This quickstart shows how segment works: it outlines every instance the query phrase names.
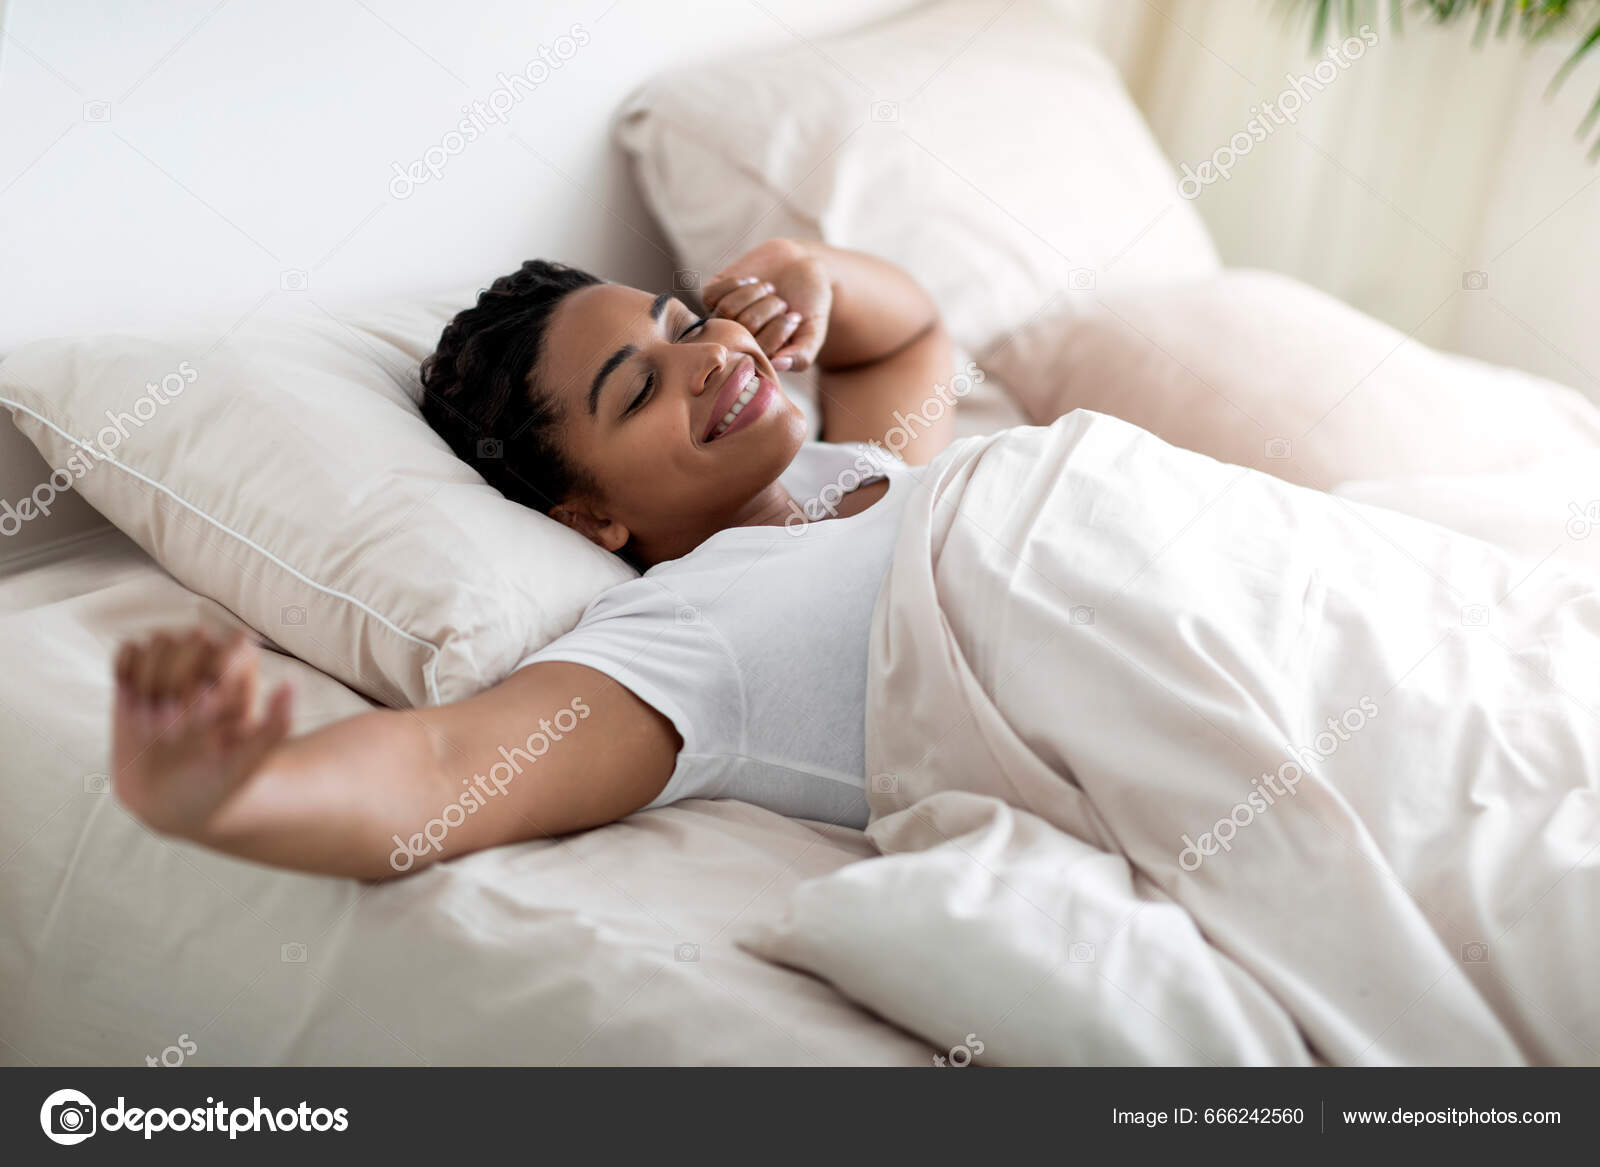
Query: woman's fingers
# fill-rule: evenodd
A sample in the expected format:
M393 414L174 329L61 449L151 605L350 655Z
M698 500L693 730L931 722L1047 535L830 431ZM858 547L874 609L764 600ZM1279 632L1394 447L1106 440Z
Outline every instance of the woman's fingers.
M787 312L766 322L755 335L762 351L770 356L777 353L799 328L802 318L799 312Z
M783 318L788 309L787 303L778 297L768 296L756 302L735 317L738 322L754 335L771 321Z
M277 686L269 696L263 720L255 736L255 743L258 748L269 748L288 736L292 719L293 689L290 682L284 681Z
M134 673L139 656L139 645L131 641L125 641L120 646L114 659L113 670L114 680L119 693L131 692Z
M163 698L188 704L193 698L197 680L212 661L215 644L202 628L195 627L176 639L164 679Z
M288 736L291 717L291 691L287 683L277 688L258 717L251 709L258 673L254 644L240 632L230 636L189 632L159 632L144 643L124 643L117 652L114 667L117 682L112 727L113 785L121 801L152 826L181 833L202 821L254 774L265 756Z
M222 728L221 743L225 749L240 751L246 768L253 768L255 762L288 736L292 717L292 685L286 681L279 684L268 697L266 706L260 719L252 718Z
M152 702L158 699L165 673L165 666L173 645L172 639L166 632L156 632L140 649L133 667L132 686L136 695L143 701Z
M158 631L143 642L125 641L116 652L113 668L118 700L135 714L160 715L170 722L214 688L228 662L249 644L241 632L225 640L200 628L177 631Z
M758 277L750 275L720 274L706 284L702 291L702 300L708 311L713 309L721 299L736 288L753 286L762 282Z
M821 346L824 333L813 318L803 318L788 341L773 357L774 368L801 371L811 366Z
M220 715L231 724L237 725L248 721L254 708L258 683L258 660L256 646L240 631L228 641L220 653L217 685Z
M722 297L710 311L717 316L736 319L746 310L764 298L772 295L774 290L770 283L756 283L735 288Z

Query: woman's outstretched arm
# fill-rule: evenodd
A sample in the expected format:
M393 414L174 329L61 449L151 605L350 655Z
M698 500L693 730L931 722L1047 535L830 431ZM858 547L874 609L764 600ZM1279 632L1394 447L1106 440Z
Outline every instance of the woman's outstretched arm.
M670 722L614 680L583 666L553 662L532 664L474 698L436 708L367 712L299 737L289 737L291 693L281 685L257 712L258 650L241 633L225 640L195 629L124 644L117 656L112 758L112 787L123 804L151 827L243 858L306 871L368 879L386 879L477 849L596 826L625 816L652 801L671 775L680 741Z

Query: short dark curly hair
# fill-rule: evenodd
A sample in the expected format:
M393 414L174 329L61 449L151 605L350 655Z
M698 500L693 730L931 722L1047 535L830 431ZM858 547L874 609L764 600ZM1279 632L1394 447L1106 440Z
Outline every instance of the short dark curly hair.
M510 499L545 513L575 493L594 486L580 466L575 465L561 443L559 429L565 414L561 403L534 383L533 374L542 352L549 318L569 293L604 281L586 271L545 260L526 260L516 272L498 278L444 328L435 351L421 363L422 415L455 453Z

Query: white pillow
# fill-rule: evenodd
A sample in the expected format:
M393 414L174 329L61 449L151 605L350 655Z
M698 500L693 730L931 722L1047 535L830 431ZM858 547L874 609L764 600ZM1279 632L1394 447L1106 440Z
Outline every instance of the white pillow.
M229 322L161 335L120 333L28 343L0 365L0 400L56 473L34 493L42 503L59 488L73 487L184 584L223 603L269 640L368 695L395 706L459 700L502 678L527 654L572 627L595 594L634 573L626 565L547 517L505 499L451 452L420 416L418 368L449 319L476 296L466 291L422 301L393 303L335 320L309 310L286 318L251 320L217 341ZM0 526L34 520L37 502L11 499Z
M687 271L705 278L772 234L808 237L884 256L906 268L932 291L956 340L975 351L1054 304L1127 283L1204 276L1219 267L1214 248L1192 205L1177 195L1173 173L1111 65L1060 15L1044 5L951 0L848 34L767 54L722 60L663 75L628 101L617 128L645 194Z
M1600 449L1600 409L1576 391L1521 371L1435 350L1315 289L1280 274L1239 270L1202 280L1105 294L1091 312L1062 312L1020 329L982 355L983 367L1001 380L1032 421L1043 424L1078 407L1119 417L1177 445L1321 490L1346 480L1482 473L1521 468L1553 455Z

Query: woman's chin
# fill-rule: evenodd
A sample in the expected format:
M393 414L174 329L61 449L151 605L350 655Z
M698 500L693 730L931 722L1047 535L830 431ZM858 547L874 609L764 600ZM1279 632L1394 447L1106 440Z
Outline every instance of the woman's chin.
M785 398L783 410L773 410L746 433L752 447L759 446L758 459L769 482L777 479L788 467L810 436L805 415Z

